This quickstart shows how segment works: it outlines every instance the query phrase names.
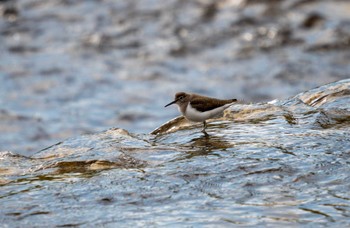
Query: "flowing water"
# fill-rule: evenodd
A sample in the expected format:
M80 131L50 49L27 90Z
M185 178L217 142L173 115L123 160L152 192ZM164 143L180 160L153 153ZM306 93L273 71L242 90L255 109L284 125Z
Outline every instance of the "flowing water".
M275 226L296 225L329 226L345 227L350 225L350 130L350 80L345 80L303 93L287 100L247 105L239 104L226 111L223 118L209 122L208 136L200 132L201 126L188 124L176 120L162 126L153 134L132 134L122 129L115 128L96 134L90 134L66 140L43 150L29 158L10 153L1 153L1 188L2 222L6 224L15 223L19 226L69 226L82 225L105 226L188 226L271 225Z
M306 1L298 0L264 1L242 0L223 1L141 0L116 1L108 0L62 0L52 1L30 0L0 1L0 227L99 226L103 227L206 226L273 226L350 227L350 99L350 51L349 1ZM164 105L170 102L177 91L190 91L220 98L236 98L242 101L225 112L223 117L209 121L207 136L200 132L202 125L187 122L172 106L164 110Z

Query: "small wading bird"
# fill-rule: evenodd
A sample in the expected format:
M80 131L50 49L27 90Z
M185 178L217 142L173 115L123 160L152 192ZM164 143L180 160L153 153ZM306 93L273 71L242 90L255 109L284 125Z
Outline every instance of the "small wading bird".
M206 128L206 120L214 117L223 112L227 108L234 104L238 99L232 99L222 100L214 98L199 95L195 94L191 94L183 92L178 92L175 96L175 100L164 106L167 107L173 104L177 104L179 110L186 119L193 122L203 122L203 127L202 132L207 134L205 130Z

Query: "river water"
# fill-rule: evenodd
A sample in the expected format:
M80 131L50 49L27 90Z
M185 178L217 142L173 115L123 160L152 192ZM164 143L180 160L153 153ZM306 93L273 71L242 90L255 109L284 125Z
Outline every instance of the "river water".
M18 0L0 2L0 146L0 219L2 226L14 227L63 226L233 226L350 226L349 165L349 122L350 22L348 1L197 1L106 1L56 1ZM189 123L180 117L168 122L179 114L175 108L163 108L173 97L176 91L188 91L221 98L236 98L241 101L225 113L224 117L209 122L208 136L201 134L199 125Z

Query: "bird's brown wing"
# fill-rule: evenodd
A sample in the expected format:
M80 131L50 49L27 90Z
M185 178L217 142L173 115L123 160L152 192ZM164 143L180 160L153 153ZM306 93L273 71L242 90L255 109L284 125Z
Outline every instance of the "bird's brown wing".
M211 110L233 102L238 101L235 99L223 100L206 97L204 97L200 96L202 97L197 97L193 98L191 102L190 101L191 106L197 110L202 112Z

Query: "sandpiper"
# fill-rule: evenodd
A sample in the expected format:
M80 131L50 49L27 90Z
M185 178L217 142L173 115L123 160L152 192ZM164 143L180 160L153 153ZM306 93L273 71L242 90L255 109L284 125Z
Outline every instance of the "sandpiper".
M203 122L203 127L202 132L205 133L206 125L206 120L214 117L223 112L227 108L234 104L238 99L232 99L222 100L214 98L204 96L196 94L192 94L183 92L178 92L175 96L175 100L164 106L167 107L173 104L177 104L179 110L186 119L193 122Z

